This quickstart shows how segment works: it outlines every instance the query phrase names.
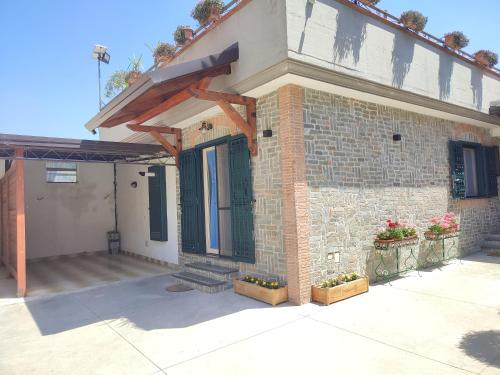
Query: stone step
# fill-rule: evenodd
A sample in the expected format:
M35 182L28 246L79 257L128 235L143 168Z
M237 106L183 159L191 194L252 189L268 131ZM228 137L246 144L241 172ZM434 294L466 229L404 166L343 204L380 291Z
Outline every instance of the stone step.
M495 241L500 241L500 234L496 233L492 233L488 234L485 238L488 242L488 240Z
M214 279L187 271L183 271L178 273L172 274L173 277L177 279L177 282L190 286L192 288L208 293L216 293L228 289L232 287L232 283L226 281Z
M203 262L195 262L191 263L185 264L185 270L208 278L222 281L227 282L232 282L232 278L238 277L239 273L239 270L235 268L231 268L218 265L211 264Z
M493 248L500 249L500 241L495 241L487 240L483 243L482 247L487 248Z
M482 247L482 251L487 254L487 255L500 257L500 249L498 248L492 248Z

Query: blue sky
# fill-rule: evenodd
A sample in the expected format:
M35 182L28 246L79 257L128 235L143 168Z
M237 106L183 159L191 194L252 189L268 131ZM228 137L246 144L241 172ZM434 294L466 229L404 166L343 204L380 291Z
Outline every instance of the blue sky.
M90 56L94 44L99 43L108 46L112 57L110 65L103 67L103 83L114 70L128 67L129 57L142 55L145 69L152 64L151 54L146 44L152 45L161 40L170 41L172 33L178 24L197 24L189 15L196 0L146 0L141 2L125 0L0 0L0 43L1 47L0 92L1 133L23 134L92 139L92 135L83 128L84 123L94 115L98 110L96 63ZM446 1L426 0L382 0L378 6L396 15L407 9L417 9L429 17L427 31L441 37L446 31L461 30L472 40L467 50L471 52L484 48L500 52L498 37L498 15L500 11L500 0L450 0Z

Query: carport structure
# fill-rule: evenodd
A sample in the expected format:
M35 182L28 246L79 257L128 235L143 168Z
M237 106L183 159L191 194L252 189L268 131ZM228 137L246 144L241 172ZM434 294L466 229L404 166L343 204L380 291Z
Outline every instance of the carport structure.
M17 295L23 298L27 293L26 258L26 225L25 202L25 161L45 161L99 163L155 165L167 163L172 156L162 145L96 141L13 135L1 135L0 136L0 160L7 160L7 166L5 174L0 180L0 258L10 275L17 280Z

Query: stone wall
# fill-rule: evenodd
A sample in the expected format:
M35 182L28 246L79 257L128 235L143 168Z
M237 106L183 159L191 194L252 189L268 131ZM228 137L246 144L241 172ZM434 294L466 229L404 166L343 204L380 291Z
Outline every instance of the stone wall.
M237 263L213 257L203 257L182 252L182 244L179 240L179 256L181 264L197 260L209 261L213 263L235 266L240 269L242 273L251 273L277 277L282 280L286 280L286 258L283 246L282 223L282 190L280 166L279 127L278 95L276 92L260 98L257 102L257 133L258 155L252 158L252 169L253 191L255 201L254 210L254 221L256 260L256 264ZM206 120L214 124L214 129L203 134L199 131L200 123L195 124L183 130L183 148L188 149L203 143L232 134L239 134L238 130L226 116L220 115ZM178 233L180 238L180 206L179 179L177 175L178 223ZM262 138L262 131L266 129L270 129L274 132L272 138ZM244 116L244 111L240 107L240 113Z
M338 273L355 271L369 274L373 279L373 240L376 232L383 226L388 218L407 220L416 225L421 236L432 217L442 215L448 211L453 211L460 215L462 230L459 240L460 255L478 251L485 234L494 229L500 229L500 203L498 198L458 201L451 198L449 161L447 144L449 139L473 140L485 144L498 144L496 140L490 138L486 130L388 107L312 90L305 89L304 110L306 157L306 171L309 188L311 231L310 244L312 263L312 281L316 283L327 277ZM340 263L335 263L327 254L340 251ZM421 241L419 258L425 257L426 241ZM402 142L394 142L392 136L397 133L402 135Z

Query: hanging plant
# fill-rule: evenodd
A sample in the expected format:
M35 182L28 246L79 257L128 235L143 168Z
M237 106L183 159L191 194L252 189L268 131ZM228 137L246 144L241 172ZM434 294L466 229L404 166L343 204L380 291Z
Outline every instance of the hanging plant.
M361 3L365 5L372 6L377 4L381 1L379 0L357 0Z
M156 65L162 65L168 63L172 58L175 54L176 50L176 46L170 43L162 42L158 42L158 43L153 52L153 54L154 60Z
M402 13L400 17L400 22L407 28L418 32L423 31L427 23L428 19L424 15L417 11L410 10Z
M200 0L196 5L192 11L191 15L194 19L198 21L200 25L204 26L212 21L216 21L220 18L220 14L224 8L224 4L222 0Z
M492 68L493 67L498 63L498 54L488 50L480 50L475 53L474 56L477 62L482 65L485 66Z
M444 35L445 44L450 48L455 50L464 48L469 44L469 40L466 36L466 35L459 31L453 31L455 32L448 33Z
M129 86L127 85L126 77L129 71L123 70L118 70L113 73L108 80L105 86L105 95L107 98L111 98L118 94Z
M188 26L185 26L179 25L173 35L174 39L177 44L177 45L182 46L186 44L192 40L194 32L192 28Z
M135 58L130 59L130 63L128 68L128 72L125 78L126 81L128 86L132 85L133 84L138 80L139 80L142 75L142 66L141 64L142 60L142 56L138 58L133 57Z

